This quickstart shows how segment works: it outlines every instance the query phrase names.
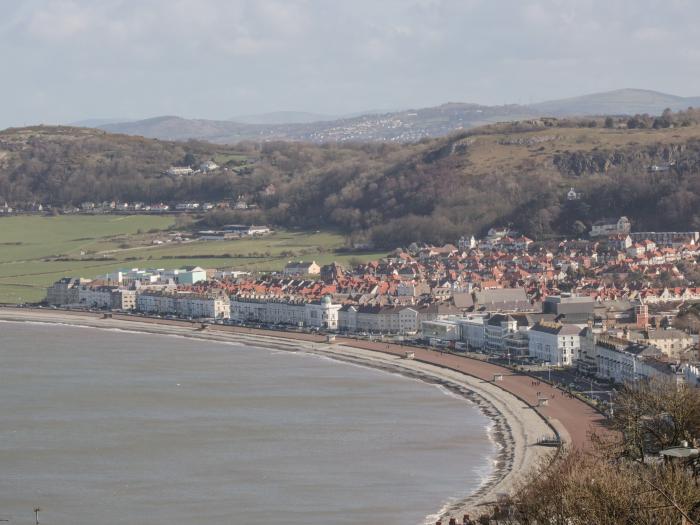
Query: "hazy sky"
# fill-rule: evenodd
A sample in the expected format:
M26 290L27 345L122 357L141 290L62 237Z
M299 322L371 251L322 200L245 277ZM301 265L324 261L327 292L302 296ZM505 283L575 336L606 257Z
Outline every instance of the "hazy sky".
M371 109L422 107L452 101L494 104L537 101L625 87L647 88L688 96L700 95L700 0L687 0L0 0L0 57L2 66L0 126L63 122L95 117L140 118L165 114L222 119L239 114L292 110L339 114Z

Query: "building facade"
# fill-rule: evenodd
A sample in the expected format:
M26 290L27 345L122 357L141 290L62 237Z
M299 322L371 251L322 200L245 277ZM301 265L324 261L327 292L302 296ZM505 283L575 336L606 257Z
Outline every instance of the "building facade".
M309 327L323 329L336 330L341 327L341 304L333 304L331 296L326 296L318 301L305 301L300 299L271 297L241 296L231 296L230 318L237 321L248 322L257 322Z
M528 349L529 355L540 361L549 363L553 366L572 366L579 357L581 345L581 328L576 325L565 325L558 323L541 321L530 329L528 334L529 338Z

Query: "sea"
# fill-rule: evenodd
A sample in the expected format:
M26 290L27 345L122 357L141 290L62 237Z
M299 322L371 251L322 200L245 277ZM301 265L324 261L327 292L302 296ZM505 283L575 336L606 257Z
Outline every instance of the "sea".
M403 525L433 522L435 512L475 491L491 474L497 449L488 434L490 421L470 402L433 385L403 376L308 354L168 336L39 323L0 322L0 518L15 524L35 524L35 507L42 525L176 524Z

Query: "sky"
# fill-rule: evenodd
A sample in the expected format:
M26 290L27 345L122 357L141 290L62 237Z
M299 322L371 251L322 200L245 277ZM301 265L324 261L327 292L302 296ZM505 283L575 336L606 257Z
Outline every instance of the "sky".
M3 73L0 83L0 128L43 123L64 123L93 118L133 119L167 115L227 120L235 115L290 110L340 115L368 110L426 107L450 101L488 104L527 103L627 87L649 89L685 96L700 96L700 39L697 32L700 4L697 0L0 0L0 57Z

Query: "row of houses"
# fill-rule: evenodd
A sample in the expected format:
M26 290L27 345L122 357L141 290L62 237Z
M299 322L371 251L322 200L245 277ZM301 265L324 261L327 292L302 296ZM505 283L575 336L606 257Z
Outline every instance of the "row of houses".
M675 362L697 359L697 341L690 335L677 329L648 329L645 323L628 325L623 329L612 329L595 325L592 316L587 319L574 316L570 319L554 313L531 313L473 313L461 316L453 316L437 321L426 321L422 323L422 334L425 339L435 339L445 342L462 342L465 349L513 357L527 357L559 367L571 366L597 368L590 361L594 346L583 340L593 334L602 334L606 337L617 337L631 353L638 353L638 349L650 349L642 357L655 356ZM618 345L615 350L621 350Z
M230 318L230 301L227 294L220 292L197 293L193 291L179 290L173 282L141 285L131 288L116 284L101 284L82 279L62 278L47 289L46 302L51 305L127 311L134 311L162 315L172 315L195 318L211 318L226 319Z
M291 298L248 296L243 295L230 297L230 318L235 321L246 322L255 322L273 324L281 324L335 330L339 329L339 313L341 305L332 303L331 297L326 296L317 301L309 301Z
M230 300L226 294L198 294L193 292L173 291L154 291L141 292L137 294L136 309L141 312L162 315L172 315L194 319L203 318L230 319Z
M466 349L498 355L505 355L515 358L528 356L542 362L547 362L557 367L571 366L578 359L580 351L580 338L584 327L576 324L565 324L551 320L553 316L545 314L513 314L487 313L485 314L473 314L463 317L455 317L436 322L423 323L423 337L428 338L432 337L463 342Z

